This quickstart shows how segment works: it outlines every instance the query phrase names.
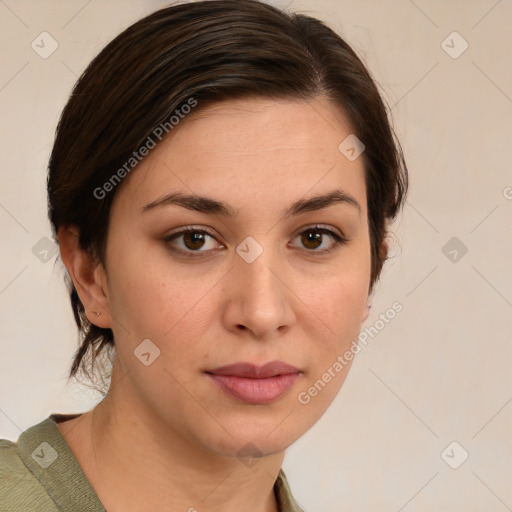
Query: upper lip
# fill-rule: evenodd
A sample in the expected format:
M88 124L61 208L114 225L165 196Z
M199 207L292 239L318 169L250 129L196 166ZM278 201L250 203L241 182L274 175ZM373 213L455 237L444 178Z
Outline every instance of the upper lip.
M299 373L299 369L295 367L280 361L272 361L260 366L251 363L243 362L237 363L220 367L212 370L208 370L207 373L218 375L232 376L250 378L267 378L282 375L286 375L295 373Z

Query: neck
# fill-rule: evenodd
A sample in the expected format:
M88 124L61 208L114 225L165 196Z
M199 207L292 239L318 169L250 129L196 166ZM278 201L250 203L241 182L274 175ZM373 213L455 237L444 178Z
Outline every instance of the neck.
M95 409L81 416L86 421L80 421L73 430L75 439L80 438L79 444L82 449L81 459L77 457L104 507L110 512L137 510L159 510L165 512L204 512L233 512L243 510L254 512L278 512L273 487L284 458L284 452L271 455L250 461L220 455L184 436L167 425L143 404L136 401L136 394L114 365L109 394Z

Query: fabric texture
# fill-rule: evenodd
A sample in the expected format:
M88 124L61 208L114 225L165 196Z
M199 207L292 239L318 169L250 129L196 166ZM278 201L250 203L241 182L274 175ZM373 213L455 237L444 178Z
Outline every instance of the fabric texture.
M57 421L64 419L71 419L79 415L66 415L54 413L40 423L29 428L22 433L16 443L5 439L0 439L0 512L54 512L58 511L81 512L106 512L103 506L66 441L57 426ZM293 497L284 472L281 470L274 486L274 490L280 512L304 512L298 505Z

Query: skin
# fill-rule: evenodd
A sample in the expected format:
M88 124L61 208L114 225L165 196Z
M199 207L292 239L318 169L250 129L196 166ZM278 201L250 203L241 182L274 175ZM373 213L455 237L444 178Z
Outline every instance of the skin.
M60 254L92 323L113 330L117 349L109 395L91 411L58 425L108 512L143 510L217 512L245 511L266 512L278 510L272 488L283 461L284 451L319 419L335 397L345 379L349 365L306 405L299 403L298 394L313 385L353 343L367 317L370 276L370 244L362 157L350 162L337 147L352 131L339 109L331 101L319 98L309 101L250 99L224 101L190 114L119 186L112 206L105 266L91 260L77 247L77 230L72 226L59 229ZM302 371L289 393L267 405L248 405L229 396L213 383L204 370L238 362L263 363L280 359ZM226 203L240 212L234 219L173 206L162 206L140 214L141 207L172 191L204 195ZM346 202L284 219L281 212L295 201L341 188L360 204L360 210ZM216 236L194 246L185 235L166 243L165 236L191 225L197 228L210 228ZM318 223L349 238L347 244L334 247L334 239L325 233L316 245L300 233ZM263 253L251 264L239 256L235 249L249 235L263 248ZM144 339L150 339L160 350L160 356L146 367L133 353ZM249 442L262 454L248 467L236 453ZM188 258L174 251L193 252L195 247L200 257ZM332 252L321 254L321 250L332 247Z

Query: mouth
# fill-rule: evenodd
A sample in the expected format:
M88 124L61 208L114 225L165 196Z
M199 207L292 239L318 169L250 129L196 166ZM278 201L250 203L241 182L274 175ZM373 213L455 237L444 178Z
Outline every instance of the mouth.
M206 372L211 379L229 396L245 403L256 405L263 405L276 401L287 393L299 377L301 373L299 369L280 361L273 361L262 366L258 366L250 363L238 363L217 368Z

